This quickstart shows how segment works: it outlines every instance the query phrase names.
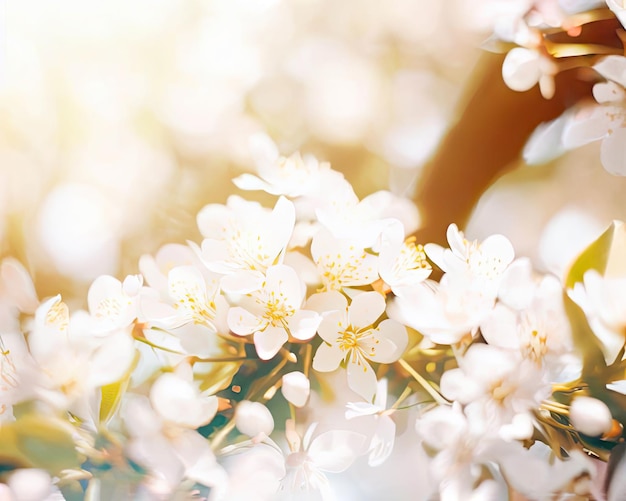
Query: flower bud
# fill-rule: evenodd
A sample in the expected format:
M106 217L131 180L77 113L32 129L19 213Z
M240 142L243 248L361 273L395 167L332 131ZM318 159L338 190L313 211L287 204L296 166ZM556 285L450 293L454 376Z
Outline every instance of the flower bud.
M283 376L281 391L286 400L297 407L303 407L306 403L309 397L310 391L310 381L302 372L294 371Z
M570 407L570 420L574 427L580 432L589 436L599 436L611 430L612 424L612 417L609 409L603 401L590 397L581 396L574 399Z
M507 86L513 90L518 91L524 91L528 90L538 83L542 74L540 66L540 56L537 52L521 47L517 47L508 52L503 63L502 70L503 79Z
M261 434L270 435L273 430L274 422L272 415L265 405L258 402L253 402L244 400L237 405L235 417L235 423L238 430L242 433L251 437L255 437Z

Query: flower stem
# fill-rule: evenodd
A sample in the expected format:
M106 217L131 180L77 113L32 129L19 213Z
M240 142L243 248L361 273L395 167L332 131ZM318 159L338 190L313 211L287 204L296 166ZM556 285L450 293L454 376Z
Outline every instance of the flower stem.
M292 352L283 348L278 352L282 354L282 358L274 368L264 377L256 382L257 383L253 388L251 387L245 398L247 400L252 400L260 394L262 396L271 388L276 384L275 377L291 359ZM223 428L216 432L211 441L211 447L213 451L217 451L224 440L227 436L235 427L235 416L233 416Z
M432 384L421 375L407 362L403 359L399 359L398 361L403 368L415 379L434 400L436 402L441 405L448 405L449 403L432 385Z

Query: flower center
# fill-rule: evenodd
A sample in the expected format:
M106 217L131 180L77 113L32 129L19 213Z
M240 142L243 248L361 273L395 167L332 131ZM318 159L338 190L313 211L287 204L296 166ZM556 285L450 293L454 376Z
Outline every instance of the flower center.
M283 293L278 293L271 291L265 303L265 310L264 317L268 322L270 324L275 327L279 326L283 326L286 318L294 315L295 309L290 305L286 301Z

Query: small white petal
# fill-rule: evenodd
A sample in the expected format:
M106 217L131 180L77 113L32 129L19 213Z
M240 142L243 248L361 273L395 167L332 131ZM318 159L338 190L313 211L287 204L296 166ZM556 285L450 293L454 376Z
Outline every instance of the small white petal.
M381 415L378 420L378 425L375 433L372 439L370 446L371 451L368 460L368 464L371 466L378 466L384 463L391 454L394 446L396 426L395 423L391 417L387 415Z
M310 296L305 305L306 309L315 311L323 315L329 312L338 311L345 312L348 306L346 297L338 291L332 291L314 294Z
M318 328L318 333L323 340L330 344L335 344L339 337L339 333L348 327L347 313L345 311L334 311L326 315L322 320Z
M221 289L226 293L235 294L246 294L261 289L265 277L261 273L249 270L243 270L227 275L226 275L221 279L220 284Z
M263 360L268 360L274 357L289 338L285 330L281 328L269 326L265 330L254 332L254 343L258 356Z
M242 307L237 306L229 309L227 317L228 326L234 334L243 336L251 334L261 329L264 325L260 318L254 315Z
M385 309L385 300L383 296L377 292L365 292L355 297L349 307L348 313L350 318L350 323L356 327L366 327L372 325L381 316Z
M376 331L375 336L379 342L375 346L375 353L367 356L370 360L382 363L392 363L399 359L402 355L408 344L408 337L406 329L402 324L391 319L387 319L380 323Z
M618 55L607 55L592 67L604 77L609 80L619 83L622 87L626 87L626 58ZM613 11L613 6L617 6L618 1L612 0L608 0L607 3ZM621 12L622 16L626 15L626 8L621 7Z
M315 464L316 467L323 471L335 473L339 473L346 470L363 451L365 444L365 436L356 432L340 430L333 430L321 434L313 440L308 450L308 454Z
M535 129L530 137L525 144L522 155L525 162L529 165L538 165L547 163L561 156L566 150L562 140L564 129L567 123L571 120L572 112L567 112L559 117L549 122L542 123Z
M475 381L467 377L465 373L460 369L451 369L443 373L440 384L441 392L447 399L466 403L473 401L481 394L481 388L477 385Z
M158 378L153 385L150 392L150 400L155 411L165 419L169 421L185 427L194 428L205 425L211 421L217 412L218 402L215 396L202 396L191 382L173 373L165 373Z
M254 175L247 173L245 173L233 179L233 183L239 188L243 190L252 190L250 191L262 190L266 191L269 186L265 181Z
M601 147L601 163L606 170L613 175L626 176L626 128L618 128L611 133L608 137L603 140Z
M621 116L621 108L610 106L593 105L580 108L572 119L564 126L563 133L563 143L566 149L573 149L605 137L609 130L619 128L621 120L616 119Z
M32 314L36 310L39 303L32 279L29 274L20 262L12 258L5 258L0 265L0 282L4 282L5 287L10 291L11 298L16 304L21 311Z
M295 338L299 340L305 341L313 338L323 318L317 313L313 311L303 310L298 310L291 316L287 318L287 323L291 335Z
M313 368L319 372L330 372L336 370L343 359L345 354L338 346L331 346L325 343L322 343L317 350L313 360Z
M377 383L376 375L371 367L362 357L358 362L351 359L347 366L347 372L348 386L367 401L372 401L373 398L376 391Z

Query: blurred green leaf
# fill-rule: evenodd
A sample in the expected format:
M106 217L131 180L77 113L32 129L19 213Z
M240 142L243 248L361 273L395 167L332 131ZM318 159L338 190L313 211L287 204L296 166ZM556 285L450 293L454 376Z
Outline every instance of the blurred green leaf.
M120 381L101 387L101 402L99 414L100 423L105 424L112 418L119 408L122 398L128 387L130 378L126 377Z
M209 371L198 376L201 382L200 385L200 389L209 393L214 394L224 389L229 387L234 377L237 373L243 362L220 362L218 363L211 363L212 367Z
M564 292L563 295L564 308L570 322L572 331L572 336L575 346L581 354L583 362L582 379L587 382L589 378L596 379L600 378L606 371L606 366L605 359L597 338L589 326L586 316L580 307Z
M54 417L30 414L20 417L16 422L3 424L0 428L0 458L7 459L16 464L45 469L52 473L57 473L64 469L75 468L80 466L82 459L76 450L72 435L71 425Z
M601 275L608 276L626 276L626 225L620 221L613 221L607 230L597 239L584 250L573 263L566 277L565 284L566 288L573 288L575 283L582 282L585 272L592 269L598 271Z

